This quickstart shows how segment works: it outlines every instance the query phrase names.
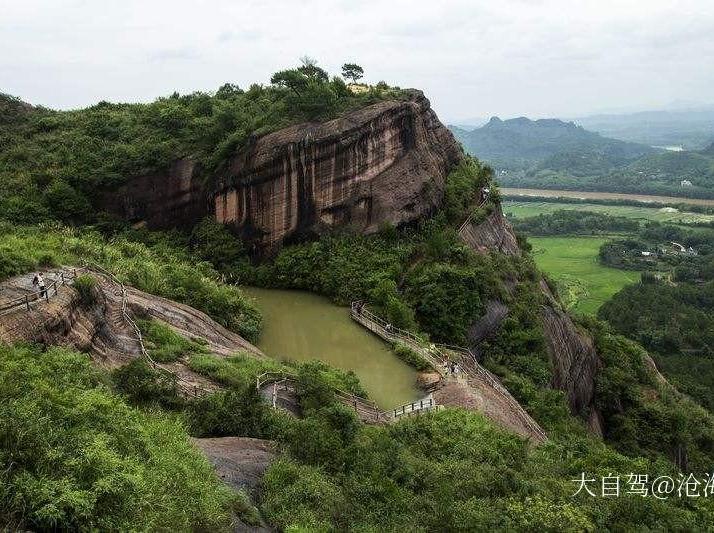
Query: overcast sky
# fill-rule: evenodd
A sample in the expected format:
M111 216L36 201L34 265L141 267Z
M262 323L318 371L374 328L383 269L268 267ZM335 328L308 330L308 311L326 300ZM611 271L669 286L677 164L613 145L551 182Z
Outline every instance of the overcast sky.
M245 87L254 82L267 83L272 72L296 64L300 56L309 55L334 74L345 60L363 65L368 83L384 80L393 85L422 88L443 120L452 122L473 117L552 116L569 117L603 111L658 108L674 102L714 103L714 0L587 0L407 0L261 0L172 1L154 0L0 1L0 91L17 95L32 103L58 108L84 107L100 101L147 101L176 91L214 90L226 81Z

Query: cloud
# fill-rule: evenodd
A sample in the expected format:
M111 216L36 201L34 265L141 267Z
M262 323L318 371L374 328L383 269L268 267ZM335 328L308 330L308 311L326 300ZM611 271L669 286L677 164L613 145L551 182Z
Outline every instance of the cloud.
M423 88L444 120L473 116L573 116L612 107L640 109L680 99L711 102L714 70L707 68L714 56L714 4L708 0L648 0L643 7L642 0L447 0L440 2L405 0L380 1L278 0L215 0L209 3L185 0L109 0L105 2L33 0L20 1L0 0L0 90L16 94L36 103L62 108L90 105L105 98L117 101L147 101L176 91L214 90L227 80L245 86L254 82L267 82L272 72L297 63L299 57L308 53L334 74L345 60L363 64L367 81L385 80L396 85Z

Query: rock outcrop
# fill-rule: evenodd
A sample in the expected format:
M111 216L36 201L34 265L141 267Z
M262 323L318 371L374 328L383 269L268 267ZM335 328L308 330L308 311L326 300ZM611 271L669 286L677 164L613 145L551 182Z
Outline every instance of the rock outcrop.
M487 253L490 251L496 251L508 255L513 255L518 256L522 254L516 238L508 222L503 215L500 203L493 206L492 210L485 219L476 223L469 223L460 230L460 237L474 250L481 253Z
M545 302L541 307L540 317L547 348L553 368L552 386L566 393L570 409L572 413L585 419L594 434L602 435L602 420L594 405L595 379L600 367L600 362L592 340L588 334L579 330L569 315L565 312L545 281L541 279L540 286ZM509 255L520 255L521 251L511 227L503 215L500 205L496 205L488 216L478 224L471 224L462 229L460 233L463 240L474 250L480 253L495 251ZM484 316L476 318L469 330L468 335L472 351L479 356L481 355L479 345L481 341L494 333L508 313L508 308L499 302L490 302Z
M100 199L101 208L136 225L146 226L151 229L163 230L174 228L190 228L208 213L209 202L203 184L200 167L192 158L182 158L173 162L166 171L152 173L132 179L114 191L102 195Z
M410 91L408 99L379 102L327 122L298 124L251 140L233 156L215 178L210 189L205 188L200 166L190 158L177 159L168 170L134 178L116 190L102 195L100 202L102 208L128 221L154 229L190 227L207 214L228 225L258 251L273 249L286 241L320 233L335 227L348 225L365 233L375 232L384 222L397 225L415 220L433 210L442 200L446 175L463 157L462 149L448 129L441 123L421 91Z
M408 101L384 101L324 123L299 124L261 137L238 153L229 163L225 176L220 179L213 199L216 219L235 228L244 238L262 248L269 248L287 240L320 233L336 226L349 225L365 233L374 232L384 223L400 224L411 221L429 212L441 202L446 175L462 156L462 151L450 132L441 124L422 93L415 90Z

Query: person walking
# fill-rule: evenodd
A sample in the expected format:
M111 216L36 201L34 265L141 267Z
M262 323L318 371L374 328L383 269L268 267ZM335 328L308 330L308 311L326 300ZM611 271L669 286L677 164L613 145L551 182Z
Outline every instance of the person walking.
M46 289L45 282L43 276L43 272L39 272L37 276L37 282L39 290L39 297L42 298L46 296Z

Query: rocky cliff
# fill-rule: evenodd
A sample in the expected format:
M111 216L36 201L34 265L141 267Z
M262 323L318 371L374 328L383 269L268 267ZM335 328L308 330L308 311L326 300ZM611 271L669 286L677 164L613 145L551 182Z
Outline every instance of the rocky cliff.
M543 303L540 307L540 318L553 371L551 385L556 388L565 392L572 413L585 419L594 434L602 435L602 425L601 418L594 406L595 379L600 366L600 362L591 338L586 332L580 331L568 314L562 310L557 298L553 295L545 281L541 280L540 287L543 294ZM509 255L520 255L521 251L511 227L503 215L500 205L496 205L488 216L477 224L473 224L461 229L461 237L472 249L480 253L495 251ZM479 356L481 352L479 345L481 341L496 333L501 321L508 315L508 308L500 302L490 302L484 316L476 317L468 333L468 337L473 351Z
M327 122L298 124L251 140L228 161L210 189L204 189L199 166L190 158L179 159L166 171L134 178L118 189L102 197L102 207L126 220L155 229L191 226L208 213L230 227L257 250L271 249L289 240L322 233L335 227L348 225L361 232L374 232L384 223L399 225L427 214L441 203L446 175L463 157L461 148L447 128L440 122L421 91L411 91L408 99L380 102Z
M208 200L200 174L200 167L191 157L175 160L166 171L149 174L132 179L115 191L103 194L100 200L101 207L127 221L154 229L187 228L192 226L208 213Z
M461 149L449 131L441 124L422 93L414 91L409 100L381 102L328 122L301 124L261 137L231 159L225 175L219 181L213 200L216 219L235 228L244 238L262 248L271 247L290 239L323 232L337 226L349 225L364 233L375 232L382 223L399 224L413 220L429 212L441 202L446 174L462 157Z

